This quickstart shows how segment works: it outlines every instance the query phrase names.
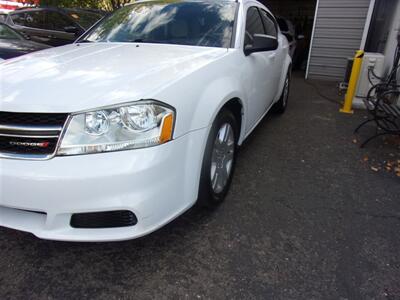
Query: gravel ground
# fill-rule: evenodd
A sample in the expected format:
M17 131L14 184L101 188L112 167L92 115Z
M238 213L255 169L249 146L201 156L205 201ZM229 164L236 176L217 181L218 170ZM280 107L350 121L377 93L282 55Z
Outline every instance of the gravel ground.
M214 212L194 209L159 231L142 239L119 243L91 244L76 244L42 241L28 234L0 228L0 299L190 299L400 299L400 178L386 165L400 158L399 144L393 139L378 139L363 150L356 145L361 138L353 136L352 131L364 117L364 111L351 116L338 114L338 105L323 98L297 74L293 83L289 109L284 116L272 116L265 119L242 147L232 188L226 202ZM316 83L323 93L333 94L333 88L322 83ZM374 130L366 127L362 134L363 139Z

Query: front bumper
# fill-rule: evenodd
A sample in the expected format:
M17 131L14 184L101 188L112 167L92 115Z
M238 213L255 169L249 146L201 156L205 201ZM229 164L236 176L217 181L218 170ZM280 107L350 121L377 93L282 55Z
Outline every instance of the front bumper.
M193 205L197 198L203 153L208 132L207 128L188 134L164 145L143 149L110 153L55 158L47 161L29 161L0 159L0 226L28 232L42 239L69 241L117 241L138 238L154 231L171 221ZM70 226L71 214L110 211L129 210L136 215L138 222L135 226L109 229L75 229Z

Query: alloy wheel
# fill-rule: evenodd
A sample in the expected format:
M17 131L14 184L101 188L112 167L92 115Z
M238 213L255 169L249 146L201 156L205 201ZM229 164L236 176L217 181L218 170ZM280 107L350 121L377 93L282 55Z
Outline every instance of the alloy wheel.
M213 191L218 194L222 192L225 188L230 178L232 172L234 160L235 148L235 140L234 131L231 125L225 122L220 128L217 135L214 143L214 147L212 152L211 167L211 183Z

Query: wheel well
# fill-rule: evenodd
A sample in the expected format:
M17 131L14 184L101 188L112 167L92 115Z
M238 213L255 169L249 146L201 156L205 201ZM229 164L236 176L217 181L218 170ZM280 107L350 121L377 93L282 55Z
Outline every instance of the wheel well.
M238 98L235 98L230 100L224 105L223 109L227 109L231 111L234 115L238 123L239 129L241 134L242 128L243 110L243 106L241 102Z

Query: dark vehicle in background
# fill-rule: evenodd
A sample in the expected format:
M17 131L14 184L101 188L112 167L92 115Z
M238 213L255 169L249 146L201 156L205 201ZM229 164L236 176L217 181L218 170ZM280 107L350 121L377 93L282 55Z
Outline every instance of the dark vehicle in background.
M306 59L307 53L308 53L307 42L301 28L295 26L292 21L282 17L277 17L277 22L283 35L285 35L289 43L289 53L292 58L293 64L293 69L298 69L302 68L302 65Z
M106 15L106 13L102 11L98 10L69 8L64 8L66 9L63 9L65 13L82 27L85 31L91 27L95 24Z
M50 46L38 43L28 40L22 35L8 26L4 24L0 23L0 59L8 59L16 57L33 52L49 48Z
M29 8L19 9L8 14L5 21L6 24L23 34L23 35L28 36L34 41L46 44L52 46L60 46L72 43L88 29L105 16L100 12L81 9L42 8L34 8Z
M276 19L282 33L287 39L289 43L289 48L290 46L289 53L292 58L293 58L296 50L297 42L295 27L291 21L282 17L277 17L277 19Z

